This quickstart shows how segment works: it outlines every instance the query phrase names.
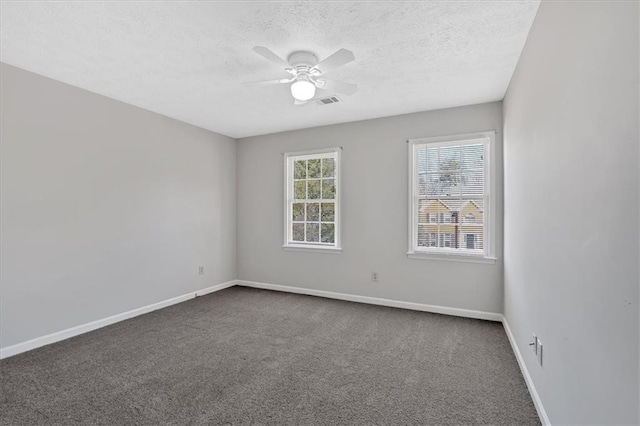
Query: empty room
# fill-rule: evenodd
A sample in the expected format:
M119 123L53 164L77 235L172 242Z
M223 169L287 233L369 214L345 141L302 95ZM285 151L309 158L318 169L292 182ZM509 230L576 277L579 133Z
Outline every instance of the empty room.
M364 1L58 1L0 0L0 425L640 425L640 153L639 128L640 4L637 0Z

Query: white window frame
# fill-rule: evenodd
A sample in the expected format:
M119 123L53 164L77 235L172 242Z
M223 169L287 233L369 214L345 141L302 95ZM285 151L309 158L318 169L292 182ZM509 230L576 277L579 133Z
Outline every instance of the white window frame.
M479 263L496 263L495 250L496 221L495 216L496 206L495 193L496 170L495 153L495 130L455 135L412 139L408 140L408 248L407 257L414 259L464 261ZM418 247L417 243L418 235L418 202L421 197L418 196L417 155L417 147L425 145L432 147L454 146L473 142L482 140L485 142L484 189L483 233L484 245L484 252L471 253L461 249L438 247Z
M283 249L288 250L327 253L338 253L342 252L341 239L341 161L342 147L331 147L322 149L284 153L284 240ZM334 235L335 239L333 244L325 243L311 243L295 241L292 240L292 221L293 184L294 162L297 160L304 160L322 158L333 158L334 156L336 161L335 168L335 198L329 200L335 203ZM317 202L322 203L323 199L318 199Z

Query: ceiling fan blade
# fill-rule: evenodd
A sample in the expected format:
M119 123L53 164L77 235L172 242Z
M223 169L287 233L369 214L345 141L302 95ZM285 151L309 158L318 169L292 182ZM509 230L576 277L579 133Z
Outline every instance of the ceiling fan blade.
M294 80L296 78L284 78L282 79L267 80L259 81L244 82L241 84L246 85L262 85L281 84L288 83Z
M355 57L352 51L345 49L341 49L336 52L314 66L315 69L318 69L322 73L326 73L355 60Z
M290 68L290 64L281 58L272 51L266 47L260 46L254 46L253 51L260 55L269 61L278 65L282 65L286 68Z
M356 84L338 81L326 79L320 79L325 83L321 87L326 90L335 92L346 95L350 95L354 94L357 90L358 86Z

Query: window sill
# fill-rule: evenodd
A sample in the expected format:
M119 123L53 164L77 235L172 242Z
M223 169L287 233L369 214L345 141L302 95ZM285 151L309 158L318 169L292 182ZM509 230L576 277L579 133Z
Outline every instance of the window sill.
M460 262L477 263L488 264L496 264L497 258L493 257L487 257L479 255L450 254L418 252L408 252L407 257L411 259L449 261Z
M282 246L285 251L292 251L311 252L333 254L339 254L343 251L341 248L326 246L301 245L296 245L286 244Z

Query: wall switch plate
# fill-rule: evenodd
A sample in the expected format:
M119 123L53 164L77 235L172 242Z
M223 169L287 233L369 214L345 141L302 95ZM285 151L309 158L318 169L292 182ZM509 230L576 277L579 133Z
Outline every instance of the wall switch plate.
M379 274L376 272L372 272L372 274L371 278L373 282L378 282L379 280Z
M538 353L538 340L536 335L534 332L533 337L532 344L530 344L531 347L533 352L536 354Z
M537 345L537 358L540 365L541 367L543 364L543 347L542 342L538 339L536 339Z

